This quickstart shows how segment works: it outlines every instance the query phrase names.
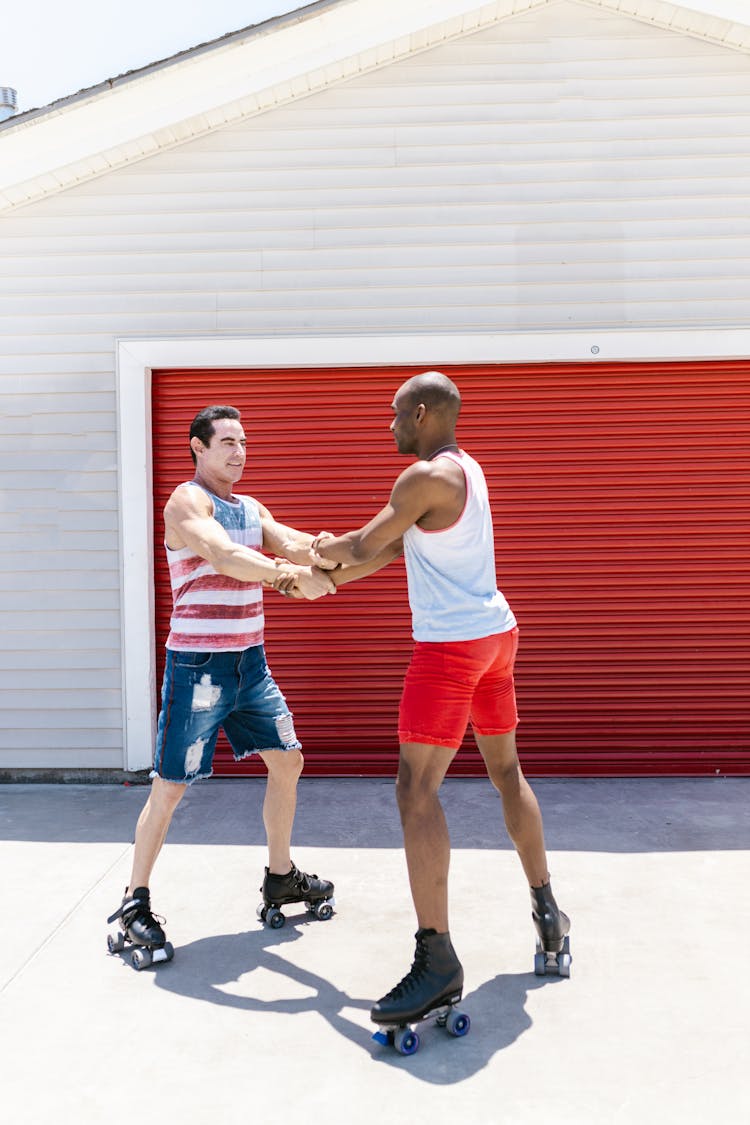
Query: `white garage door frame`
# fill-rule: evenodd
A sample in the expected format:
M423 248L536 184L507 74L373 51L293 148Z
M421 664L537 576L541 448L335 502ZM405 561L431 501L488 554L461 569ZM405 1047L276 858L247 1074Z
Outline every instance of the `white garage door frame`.
M155 713L154 543L152 479L151 372L160 368L282 368L422 365L426 367L453 364L517 364L724 360L750 358L750 329L687 330L458 335L235 338L222 337L140 338L116 340L116 356L119 468L124 770L135 772L150 768L155 738Z

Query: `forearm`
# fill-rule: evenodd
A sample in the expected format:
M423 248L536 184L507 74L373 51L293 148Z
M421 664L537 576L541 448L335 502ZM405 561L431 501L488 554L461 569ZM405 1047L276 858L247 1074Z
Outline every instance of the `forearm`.
M354 531L334 538L318 539L315 544L315 553L321 558L332 562L350 566L357 564L366 564L379 557L379 552L374 549L369 549L363 545L359 532Z
M271 585L278 579L281 570L285 569L293 573L297 568L291 564L286 568L277 566L274 560L250 548L237 544L233 544L224 550L212 553L207 559L218 573L245 582L261 582Z
M368 576L384 568L402 553L402 545L399 541L390 546L370 560L361 563L341 564L338 569L326 572L332 580L337 588L348 583Z
M286 533L282 541L279 545L278 554L296 564L303 565L311 565L311 549L314 539L314 535L289 528L284 528Z

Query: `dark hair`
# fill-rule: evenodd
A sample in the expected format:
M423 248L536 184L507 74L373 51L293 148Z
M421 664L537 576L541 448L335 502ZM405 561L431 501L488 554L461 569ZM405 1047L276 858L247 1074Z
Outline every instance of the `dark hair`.
M196 415L191 424L189 438L197 437L207 448L215 432L214 421L224 419L239 420L241 416L239 410L231 406L221 405L215 405L204 408ZM191 445L190 452L194 465L198 462Z

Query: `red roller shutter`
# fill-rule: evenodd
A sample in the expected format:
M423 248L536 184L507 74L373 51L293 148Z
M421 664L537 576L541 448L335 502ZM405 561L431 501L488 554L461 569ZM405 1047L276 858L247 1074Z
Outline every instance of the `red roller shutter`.
M607 364L443 368L458 381L464 399L459 442L484 464L495 517L499 581L519 619L522 640L517 670L521 755L529 774L588 775L750 773L747 715L750 696L748 490L748 435L750 431L750 364L727 363ZM306 529L340 532L363 523L382 505L398 472L409 462L397 456L388 429L393 392L414 368L158 372L153 381L157 604L157 648L161 657L169 616L168 578L160 542L163 504L175 484L191 475L186 433L196 411L211 402L229 402L241 409L250 451L241 489L263 500L279 520ZM268 661L290 704L305 749L307 774L393 774L397 759L395 724L401 679L411 646L403 564L399 561L385 571L313 604L290 603L274 595L266 596ZM452 772L469 776L481 772L481 761L468 738ZM255 765L234 766L226 747L217 754L216 773L256 773Z

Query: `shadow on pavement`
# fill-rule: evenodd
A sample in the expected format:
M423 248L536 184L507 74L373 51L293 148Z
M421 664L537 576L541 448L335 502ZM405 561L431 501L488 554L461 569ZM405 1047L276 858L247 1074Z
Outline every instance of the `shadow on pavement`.
M178 948L174 962L153 968L154 986L189 999L253 1013L270 1012L291 1016L313 1012L339 1034L369 1054L378 1064L396 1067L432 1085L455 1085L485 1068L496 1053L510 1046L533 1025L525 1007L528 994L542 987L561 985L560 977L537 977L532 973L498 975L464 996L460 1008L471 1016L471 1031L463 1038L454 1038L428 1018L416 1025L422 1043L416 1055L404 1057L390 1047L374 1042L370 1034L376 1029L368 1020L364 1027L345 1013L353 1009L369 1014L373 997L354 997L321 976L295 964L283 955L284 949L301 938L304 927L291 918L281 930L262 929L203 938ZM270 998L246 992L231 987L257 968L288 979L306 991L304 996ZM133 971L128 959L123 958L123 970ZM264 991L268 990L268 978L264 978Z

